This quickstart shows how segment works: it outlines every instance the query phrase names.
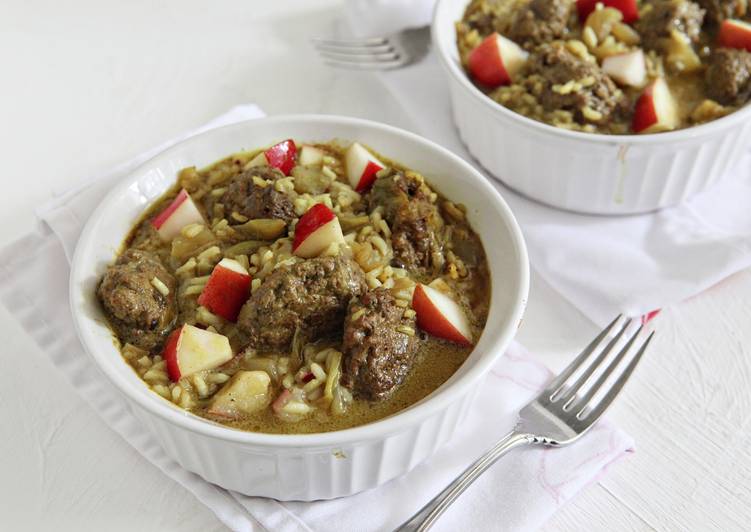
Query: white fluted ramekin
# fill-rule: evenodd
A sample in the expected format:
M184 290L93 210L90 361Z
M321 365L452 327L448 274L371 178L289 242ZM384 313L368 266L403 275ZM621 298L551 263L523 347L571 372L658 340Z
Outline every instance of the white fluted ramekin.
M724 178L751 144L751 104L730 115L703 125L668 133L640 135L606 135L569 131L536 121L514 112L493 101L474 86L460 65L456 41L455 22L461 19L468 0L438 0L432 24L433 44L446 75L451 96L454 120L463 141L472 155L492 174L521 194L555 207L584 213L603 214L629 214L646 212L678 204Z
M410 471L450 438L470 407L480 381L503 353L518 327L526 303L529 279L527 253L519 227L505 202L490 184L468 164L441 147L408 132L377 123L348 118L325 116L288 116L249 121L211 131L186 140L143 165L110 192L89 219L79 241L73 261L70 282L71 307L79 338L104 375L122 394L132 410L165 449L180 465L213 483L249 495L273 497L282 500L310 500L340 497L368 489ZM394 416L363 426L336 432L306 435L271 435L239 431L194 416L151 392L119 355L95 297L95 286L130 228L148 204L155 200L173 183L180 168L192 165L203 166L238 150L262 146L290 137L300 140L323 141L335 138L359 140L406 166L421 171L440 192L468 207L468 218L483 240L491 270L491 303L488 326L470 356L452 378L426 399Z

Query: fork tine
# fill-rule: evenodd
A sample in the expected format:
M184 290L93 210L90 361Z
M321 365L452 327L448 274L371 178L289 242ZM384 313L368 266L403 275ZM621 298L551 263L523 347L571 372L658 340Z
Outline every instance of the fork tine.
M395 51L395 47L387 42L386 44L367 46L358 46L340 45L328 44L314 43L314 48L320 52L324 52L345 53L355 55L362 54L383 53Z
M334 46L357 47L367 47L388 44L388 39L384 37L379 37L356 39L327 39L314 37L310 39L315 45Z
M564 409L566 409L570 401L575 398L579 391L597 369L602 365L604 361L613 350L630 326L633 321L630 317L621 327L619 331L607 345L587 367L571 386L569 386L566 391L556 398L562 400L564 405Z
M607 409L618 395L638 364L655 334L655 331L652 331L642 345L636 354L623 372L613 384L606 394L595 408L591 410L587 408L588 404L584 404L582 408L577 414L577 419L587 425L593 424Z
M590 355L610 332L613 327L621 318L623 314L619 314L576 358L573 362L572 362L550 383L541 396L546 395L550 400L556 393L560 391L565 382L573 375Z
M402 58L392 61L372 61L368 62L356 61L348 61L325 59L324 62L328 65L333 67L353 70L387 70L397 68L402 66L407 62Z
M581 404L582 408L587 406L594 396L628 353L644 328L646 324L642 324L638 329L631 337L626 344L620 351L585 394L579 398L575 395L570 398L564 406L564 410L571 408L576 404ZM614 341L608 347L614 347ZM607 354L607 349L602 352ZM601 355L602 359L606 357Z
M399 60L400 58L399 54L392 52L388 53L370 54L367 55L363 54L352 55L345 53L324 52L320 51L319 53L323 58L335 61L367 63L379 63Z

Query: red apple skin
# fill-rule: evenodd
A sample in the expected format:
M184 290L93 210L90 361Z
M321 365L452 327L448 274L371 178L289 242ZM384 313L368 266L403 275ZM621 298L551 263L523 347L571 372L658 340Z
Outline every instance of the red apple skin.
M267 149L264 153L269 165L278 169L286 175L290 173L295 164L295 159L297 151L296 145L292 139L288 139L273 146Z
M643 92L637 101L632 121L632 131L638 133L648 128L657 122L658 118L653 99L653 89L654 85L650 84Z
M493 33L484 39L470 54L468 60L468 64L469 70L473 78L479 83L488 87L495 87L512 83L511 79L503 63L501 56L501 52L498 47L498 33Z
M213 270L207 283L198 299L198 304L204 306L211 312L231 322L236 322L241 309L250 296L249 290L252 279L250 275L246 275L217 265Z
M579 18L581 22L584 22L592 11L596 8L597 0L576 0L576 6Z
M718 35L718 42L720 46L739 49L744 49L751 52L751 25L743 22L731 19L726 19L721 23Z
M170 334L164 348L162 355L166 362L167 372L170 379L174 382L180 381L181 373L179 367L177 357L177 348L179 340L183 327L179 327Z
M324 204L316 204L303 214L296 225L295 232L295 237L293 243L293 253L305 239L318 228L334 219L336 217L335 213Z
M636 0L577 0L577 8L580 19L583 23L596 7L596 3L601 2L606 7L618 9L623 14L623 22L629 24L639 19L639 12Z
M280 394L274 401L272 404L272 408L274 412L279 413L288 401L291 396L291 391L288 389L284 389Z
M369 161L362 173L360 180L355 190L359 193L363 192L370 188L373 183L376 179L376 174L383 168L373 161Z
M413 294L412 307L416 314L417 325L423 330L434 336L450 341L465 347L471 347L472 343L465 338L437 309L430 300L420 284L417 284Z
M158 230L183 202L189 198L189 193L184 189L181 190L172 202L161 212L154 218L152 219L151 224L154 228Z

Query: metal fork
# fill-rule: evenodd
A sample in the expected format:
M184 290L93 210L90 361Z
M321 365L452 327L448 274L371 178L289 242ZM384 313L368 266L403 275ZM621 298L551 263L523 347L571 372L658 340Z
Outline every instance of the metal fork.
M540 395L520 410L518 421L514 429L467 469L431 501L396 530L401 532L427 531L455 500L486 470L510 450L523 445L538 444L549 446L563 446L574 442L589 430L612 403L632 373L653 337L653 331L643 340L644 323L633 333L632 319L623 320L619 315L580 354L560 375L556 377ZM638 349L624 369L618 372L618 368L638 341ZM598 401L592 401L596 396L602 396ZM607 338L607 345L599 350Z
M389 70L403 67L420 59L427 53L429 46L429 27L414 29L409 29L388 36L356 39L335 39L313 38L312 43L327 64L338 68L372 70Z

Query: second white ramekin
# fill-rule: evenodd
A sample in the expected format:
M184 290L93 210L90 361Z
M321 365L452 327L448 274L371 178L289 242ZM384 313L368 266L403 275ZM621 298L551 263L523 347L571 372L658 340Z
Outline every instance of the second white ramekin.
M451 96L454 119L461 137L471 154L492 174L521 194L558 208L591 214L631 214L651 211L678 204L729 175L745 151L751 147L751 105L725 117L703 125L668 133L645 135L606 135L569 131L529 119L494 102L474 86L460 65L456 43L455 22L461 19L468 0L439 0L435 10L432 28L433 44L446 75Z

